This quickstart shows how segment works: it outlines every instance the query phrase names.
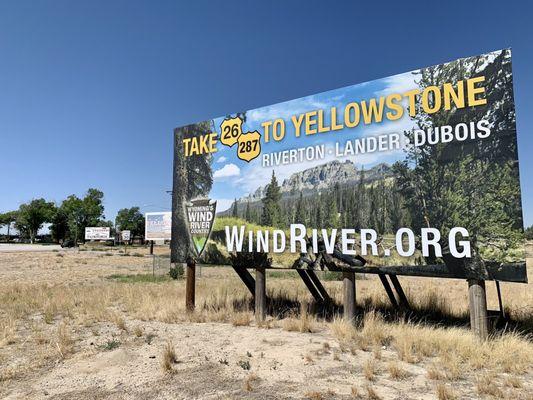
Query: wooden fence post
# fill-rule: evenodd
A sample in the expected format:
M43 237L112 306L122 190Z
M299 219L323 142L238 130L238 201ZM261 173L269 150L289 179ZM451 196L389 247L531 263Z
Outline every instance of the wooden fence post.
M188 259L186 265L186 307L187 311L194 311L195 307L195 270L196 264L193 259Z
M470 319L471 329L483 340L487 339L488 335L487 303L486 297L485 282L484 280L472 279L468 279L469 293L469 299Z
M265 320L266 314L266 273L264 267L256 267L255 286L255 313L256 321L261 322Z
M355 288L355 272L344 271L343 274L344 300L344 318L348 321L354 322L355 320L356 291Z

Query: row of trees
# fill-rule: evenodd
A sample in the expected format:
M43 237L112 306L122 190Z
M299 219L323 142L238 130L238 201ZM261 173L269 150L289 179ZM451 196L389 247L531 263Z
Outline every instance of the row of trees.
M395 189L391 178L385 178L371 183L365 182L365 175L363 171L357 184L349 186L334 185L331 189L294 196L282 196L281 190L274 172L261 203L240 203L236 200L232 207L232 216L237 216L245 219L250 222L267 226L280 227L285 227L292 223L301 223L309 227L326 228L348 227L358 229L372 227L382 234L394 232L401 227L410 225L411 219L410 214L404 206L405 201L400 193Z
M0 214L0 226L6 225L9 238L13 224L20 236L34 243L40 229L47 225L53 240L60 243L66 240L73 240L76 244L80 241L84 241L85 228L93 226L110 227L114 233L115 226L121 230L130 230L133 236L144 236L144 217L138 207L120 209L114 222L105 219L103 201L104 193L98 189L90 188L82 198L75 195L70 195L59 204L40 198L20 205L18 210Z

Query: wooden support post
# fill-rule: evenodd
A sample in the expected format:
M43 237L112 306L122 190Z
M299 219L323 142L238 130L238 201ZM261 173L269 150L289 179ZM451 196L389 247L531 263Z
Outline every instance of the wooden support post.
M505 311L503 306L502 295L501 296L500 282L496 280L495 282L497 291L498 299L500 314L501 318L505 319L506 318Z
M153 255L154 242L152 239L150 242L150 255Z
M255 281L253 277L250 273L249 271L244 268L239 268L233 267L234 271L235 271L246 286L250 292L252 296L255 296Z
M385 289L390 301L395 309L399 309L398 303L395 297L386 275L384 274L378 274L381 281Z
M355 272L345 271L343 273L344 299L344 318L348 321L354 322L355 320L356 293L355 289Z
M308 289L314 298L316 302L323 302L324 300L322 296L315 286L309 275L307 270L301 269L297 269L296 271L302 279Z
M488 335L487 303L486 297L485 282L484 280L472 279L468 279L469 291L469 299L470 317L471 329L483 340L487 339Z
M311 280L314 284L321 295L325 302L331 302L331 299L327 291L316 274L314 270L308 270L308 275Z
M409 303L404 291L396 275L392 274L389 274L390 281L391 281L393 285L398 296L399 303L401 307L405 309L409 309Z
M266 273L264 267L256 267L255 286L255 313L256 321L261 322L265 320L266 314Z
M196 262L192 259L188 259L186 265L186 307L187 311L194 311L195 307L195 274Z

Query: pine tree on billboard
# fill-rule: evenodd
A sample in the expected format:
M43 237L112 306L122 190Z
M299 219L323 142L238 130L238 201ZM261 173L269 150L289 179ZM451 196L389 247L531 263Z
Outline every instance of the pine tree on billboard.
M437 126L450 125L483 119L488 120L498 131L484 140L468 140L458 143L441 143L412 148L408 153L407 159L394 165L399 189L405 200L405 205L413 220L413 229L429 226L438 228L444 238L452 226L465 226L475 239L503 249L512 248L521 239L521 208L515 200L520 191L517 175L517 154L514 127L514 116L510 54L509 50L505 50L493 59L483 56L473 57L421 70L419 84L420 88L443 84L453 79L465 79L483 75L491 81L486 84L487 105L482 107L471 107L428 115L418 109L416 121L422 130ZM413 132L406 132L406 136L413 140ZM436 262L435 257L430 257L427 262Z
M261 224L265 226L272 226L276 227L280 225L282 221L281 218L281 209L280 205L281 195L281 191L274 172L273 171L270 183L267 188L265 196L262 200L263 206L263 210L261 220Z
M213 125L211 121L207 121L190 125L175 130L175 150L174 159L175 179L173 187L173 210L178 212L173 212L172 227L172 239L175 244L172 248L172 253L171 258L173 262L187 259L195 254L190 233L186 209L187 203L192 199L199 196L207 196L213 184L213 175L211 167L211 161L212 157L210 154L194 155L186 158L184 154L184 149L182 144L182 140L207 134L214 130Z

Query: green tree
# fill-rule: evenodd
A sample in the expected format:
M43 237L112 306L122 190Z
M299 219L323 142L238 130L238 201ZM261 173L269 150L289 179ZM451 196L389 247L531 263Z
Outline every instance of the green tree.
M35 199L28 203L22 204L19 208L15 224L16 227L22 235L30 239L31 243L34 243L37 233L44 223L52 221L56 211L55 203L47 202L44 198Z
M481 140L469 138L460 142L429 144L410 148L405 161L396 163L393 168L397 178L397 185L410 215L414 229L429 226L438 228L444 239L452 226L461 226L467 228L474 242L506 252L518 243L522 234L521 204L517 200L520 192L517 165L517 153L514 129L515 119L513 100L510 51L504 50L494 57L485 55L463 59L444 65L422 69L418 74L420 90L432 86L440 86L444 83L481 76L486 77L485 89L486 106L470 107L429 114L418 108L416 120L419 129L427 130L446 125L468 124L472 121L487 120L499 132ZM414 132L409 130L406 135L412 143ZM435 262L434 257L430 257L429 262ZM500 258L494 254L490 257Z
M238 205L236 197L235 199L232 208L232 217L238 218Z
M335 192L327 197L327 200L325 212L325 228L339 228L339 215L336 198Z
M17 211L10 211L0 215L0 226L4 226L3 225L7 226L7 235L8 241L10 236L10 232L12 225L16 220L17 216Z
M280 225L282 216L280 204L281 196L281 191L274 172L273 170L271 180L266 190L265 196L262 200L263 206L263 210L261 218L261 222L263 225L277 227Z
M83 201L75 195L69 195L62 203L60 207L60 212L66 217L67 231L65 237L74 240L75 244L84 239L84 228L89 225L85 225L86 218L84 218ZM52 230L56 230L55 226Z
M525 229L525 236L526 240L533 240L533 225Z
M246 221L250 222L254 221L252 219L252 214L250 205L250 201L248 201L246 205L245 213L245 217Z
M85 196L82 200L83 213L84 215L86 226L98 226L99 221L101 221L104 217L104 208L103 203L104 193L98 189L90 188L87 192Z
M69 232L68 217L63 207L58 207L56 212L51 222L50 231L53 240L60 243L64 241L67 237Z
M127 230L131 230L131 237L140 236L144 236L145 226L145 220L144 216L140 211L139 207L132 207L130 208L125 208L118 211L117 216L115 220L115 225L120 231Z
M296 205L295 217L294 222L298 223L305 224L307 219L306 217L304 201L302 192L300 195L298 201Z
M90 188L87 192L85 196L81 199L75 195L70 195L62 203L58 210L59 214L51 227L53 234L57 234L56 240L60 240L62 235L64 239L69 238L74 240L76 244L80 241L84 240L85 227L95 226L99 226L104 219L103 192L97 189Z

